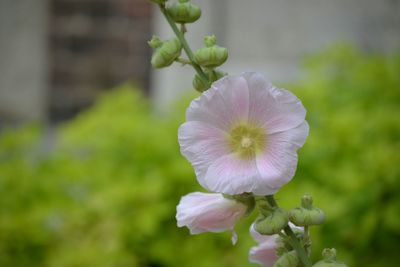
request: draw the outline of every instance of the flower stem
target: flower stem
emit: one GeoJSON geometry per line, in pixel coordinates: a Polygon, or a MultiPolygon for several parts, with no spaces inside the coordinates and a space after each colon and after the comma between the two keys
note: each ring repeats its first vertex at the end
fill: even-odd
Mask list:
{"type": "Polygon", "coordinates": [[[183,33],[178,28],[175,23],[169,15],[166,10],[165,5],[161,4],[159,6],[162,13],[166,19],[172,29],[179,40],[189,59],[192,63],[191,65],[192,65],[195,70],[202,80],[208,84],[210,83],[207,77],[207,76],[199,65],[195,62],[193,53],[188,44],[185,38],[183,33]]]}
{"type": "Polygon", "coordinates": [[[309,256],[310,256],[311,250],[311,240],[310,236],[309,227],[307,224],[305,227],[304,225],[304,244],[306,251],[308,255],[309,256]]]}
{"type": "MultiPolygon", "coordinates": [[[[286,235],[290,237],[292,242],[291,242],[299,257],[304,267],[310,267],[312,266],[305,249],[301,244],[289,225],[288,225],[283,229],[286,234],[286,235]]],[[[268,195],[265,197],[270,206],[273,207],[278,208],[278,205],[273,195],[268,195]]]]}

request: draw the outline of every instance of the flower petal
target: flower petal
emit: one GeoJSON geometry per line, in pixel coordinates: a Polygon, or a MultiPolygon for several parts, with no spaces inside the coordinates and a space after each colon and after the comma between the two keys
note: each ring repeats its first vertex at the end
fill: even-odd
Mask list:
{"type": "Polygon", "coordinates": [[[248,192],[252,192],[254,189],[255,181],[259,175],[255,160],[243,160],[236,154],[229,154],[218,159],[210,165],[204,178],[204,182],[208,190],[215,192],[219,192],[232,195],[248,192]]]}
{"type": "Polygon", "coordinates": [[[203,122],[195,121],[190,121],[180,125],[178,132],[178,139],[180,146],[181,152],[191,163],[194,168],[200,183],[203,185],[203,178],[209,166],[216,160],[229,153],[229,146],[226,140],[226,133],[221,130],[203,122]]]}
{"type": "Polygon", "coordinates": [[[261,176],[256,189],[253,193],[260,195],[274,194],[281,187],[292,179],[296,170],[298,158],[297,153],[298,148],[303,145],[308,135],[308,125],[305,121],[300,125],[293,129],[283,132],[276,133],[268,136],[267,148],[265,153],[256,156],[256,161],[258,170],[261,176]]]}
{"type": "Polygon", "coordinates": [[[265,127],[269,133],[273,133],[290,129],[296,127],[304,121],[305,117],[306,111],[301,102],[294,94],[286,90],[274,87],[264,79],[262,75],[257,73],[244,73],[243,76],[246,80],[248,84],[250,97],[249,98],[250,105],[249,110],[249,121],[257,125],[265,127]]]}
{"type": "Polygon", "coordinates": [[[271,243],[272,241],[275,242],[276,237],[273,235],[263,235],[259,233],[255,230],[255,224],[253,223],[250,227],[250,234],[254,240],[256,240],[258,243],[269,242],[271,243]]]}
{"type": "Polygon", "coordinates": [[[227,131],[231,128],[233,124],[239,121],[247,121],[249,106],[249,92],[246,81],[242,77],[232,76],[223,78],[214,83],[210,89],[194,100],[193,100],[186,113],[187,121],[200,121],[211,125],[217,128],[227,131]]]}
{"type": "MultiPolygon", "coordinates": [[[[220,232],[228,230],[233,231],[234,224],[245,215],[247,208],[244,204],[234,200],[225,198],[220,194],[194,192],[182,197],[177,209],[176,219],[178,227],[187,226],[190,230],[191,234],[196,234],[204,232],[220,232]]],[[[235,236],[233,236],[231,240],[234,240],[235,236]]]]}
{"type": "Polygon", "coordinates": [[[277,260],[278,258],[276,251],[276,240],[278,237],[278,235],[271,235],[273,236],[267,236],[267,238],[269,238],[262,242],[257,246],[255,246],[250,249],[249,256],[249,261],[255,263],[257,263],[265,267],[272,267],[277,260]]]}

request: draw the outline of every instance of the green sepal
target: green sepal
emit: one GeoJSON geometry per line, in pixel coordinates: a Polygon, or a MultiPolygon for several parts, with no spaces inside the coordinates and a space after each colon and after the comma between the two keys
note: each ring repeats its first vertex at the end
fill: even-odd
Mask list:
{"type": "Polygon", "coordinates": [[[292,209],[289,213],[289,218],[291,222],[298,226],[306,226],[317,225],[322,224],[325,220],[325,214],[321,209],[313,207],[313,201],[311,196],[307,195],[306,195],[302,197],[301,203],[301,207],[296,208],[292,209]]]}
{"type": "Polygon", "coordinates": [[[278,208],[272,210],[270,214],[267,216],[261,215],[255,222],[254,227],[256,231],[263,235],[270,235],[277,234],[282,231],[284,227],[288,224],[288,217],[287,213],[283,210],[278,208]]]}
{"type": "Polygon", "coordinates": [[[197,74],[195,76],[192,83],[193,86],[197,91],[202,92],[206,91],[210,86],[209,87],[210,83],[211,83],[227,75],[227,74],[228,73],[217,70],[211,70],[212,74],[211,72],[212,75],[208,75],[210,74],[210,70],[206,70],[205,72],[207,75],[212,77],[212,78],[209,83],[205,81],[197,74]]]}
{"type": "Polygon", "coordinates": [[[198,74],[196,74],[193,79],[192,84],[195,90],[202,92],[206,91],[209,87],[209,85],[208,81],[203,80],[198,74]]]}
{"type": "Polygon", "coordinates": [[[273,266],[274,267],[298,267],[300,262],[296,251],[292,250],[292,251],[285,253],[277,260],[273,266]]]}
{"type": "Polygon", "coordinates": [[[179,40],[175,38],[169,40],[161,43],[159,43],[157,39],[154,39],[157,37],[153,37],[153,38],[149,43],[155,50],[153,54],[151,59],[151,63],[154,68],[161,68],[169,66],[180,56],[181,52],[182,46],[179,40]]]}
{"type": "Polygon", "coordinates": [[[179,2],[171,5],[167,7],[167,12],[176,23],[192,23],[199,19],[201,15],[201,11],[200,7],[196,5],[191,3],[187,0],[179,0],[179,2]]]}
{"type": "Polygon", "coordinates": [[[347,267],[347,265],[343,263],[336,261],[336,251],[334,248],[328,249],[330,248],[325,248],[322,253],[322,255],[324,259],[314,264],[313,267],[347,267]]]}
{"type": "Polygon", "coordinates": [[[221,65],[227,60],[228,56],[228,52],[227,48],[221,47],[216,45],[216,40],[215,36],[206,36],[204,42],[206,46],[206,47],[201,48],[194,52],[194,58],[196,62],[196,63],[204,67],[209,68],[213,68],[217,67],[221,65]]]}

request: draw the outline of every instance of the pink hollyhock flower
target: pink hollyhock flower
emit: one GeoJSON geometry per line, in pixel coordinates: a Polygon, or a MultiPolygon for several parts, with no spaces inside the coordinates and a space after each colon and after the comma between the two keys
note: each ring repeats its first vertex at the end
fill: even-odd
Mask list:
{"type": "Polygon", "coordinates": [[[254,228],[254,224],[250,227],[250,232],[252,236],[259,244],[259,245],[251,248],[249,254],[249,258],[250,262],[254,263],[258,263],[265,267],[272,267],[278,258],[276,251],[277,245],[276,241],[279,235],[274,235],[270,236],[264,235],[259,234],[254,228]]]}
{"type": "MultiPolygon", "coordinates": [[[[249,254],[249,258],[250,262],[254,263],[258,263],[264,267],[272,267],[279,257],[278,256],[276,250],[278,247],[277,240],[280,236],[278,234],[269,236],[258,233],[254,228],[254,224],[252,224],[250,228],[250,232],[252,237],[260,244],[251,248],[249,254]]],[[[294,229],[303,231],[303,228],[297,227],[290,223],[289,223],[293,230],[294,229]]]]}
{"type": "Polygon", "coordinates": [[[235,200],[223,197],[223,195],[214,193],[208,193],[194,192],[182,197],[178,206],[177,207],[177,212],[176,216],[178,227],[188,226],[191,234],[196,234],[204,232],[222,232],[230,229],[233,233],[232,242],[236,244],[237,237],[233,230],[235,223],[246,214],[248,207],[244,204],[235,200]]]}
{"type": "Polygon", "coordinates": [[[208,190],[233,195],[245,192],[251,192],[257,195],[270,195],[275,193],[294,176],[297,164],[297,151],[304,143],[308,135],[308,125],[305,119],[306,111],[299,99],[290,92],[273,86],[259,73],[244,73],[237,76],[227,76],[215,82],[212,87],[192,102],[186,112],[187,121],[179,127],[178,137],[182,154],[192,163],[199,183],[208,190]]]}

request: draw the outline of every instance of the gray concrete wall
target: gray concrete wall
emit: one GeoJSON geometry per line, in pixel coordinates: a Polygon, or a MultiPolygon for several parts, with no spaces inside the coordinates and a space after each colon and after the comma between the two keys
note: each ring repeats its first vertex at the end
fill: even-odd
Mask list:
{"type": "MultiPolygon", "coordinates": [[[[300,76],[299,65],[304,55],[315,52],[339,42],[346,42],[353,43],[366,50],[387,52],[400,47],[400,0],[394,0],[251,0],[247,1],[239,0],[193,0],[202,7],[204,16],[193,26],[189,26],[188,38],[194,49],[201,47],[203,35],[216,33],[219,43],[229,48],[230,58],[222,68],[232,74],[236,74],[245,71],[260,71],[273,81],[287,81],[300,76]]],[[[161,109],[165,109],[172,100],[183,91],[190,89],[193,72],[189,67],[182,68],[177,65],[171,68],[153,71],[153,89],[155,96],[154,100],[161,109]]],[[[173,35],[158,11],[155,20],[155,30],[162,37],[169,37],[173,35]]]]}
{"type": "Polygon", "coordinates": [[[32,120],[43,119],[45,112],[46,93],[47,87],[47,60],[46,56],[47,40],[47,0],[0,0],[0,121],[11,121],[32,120]]]}

